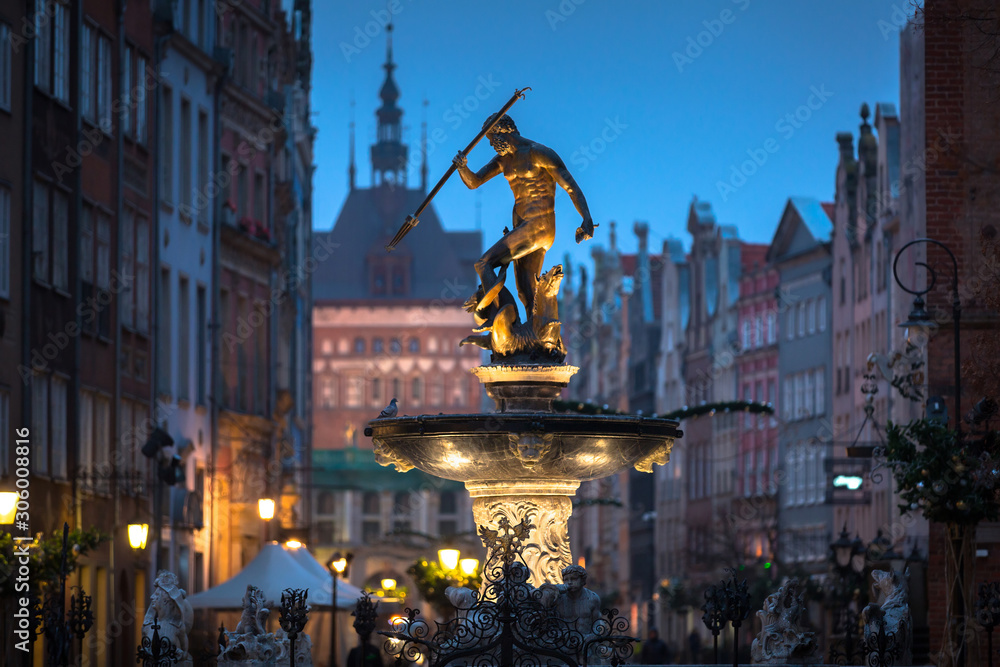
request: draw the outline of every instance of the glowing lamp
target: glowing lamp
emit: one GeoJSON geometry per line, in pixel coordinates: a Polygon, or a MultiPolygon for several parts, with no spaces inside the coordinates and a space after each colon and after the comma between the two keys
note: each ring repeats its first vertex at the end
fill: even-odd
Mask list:
{"type": "Polygon", "coordinates": [[[464,576],[472,576],[476,573],[479,566],[479,560],[475,558],[464,558],[459,561],[460,570],[464,576]]]}
{"type": "Polygon", "coordinates": [[[19,497],[16,492],[0,492],[0,524],[5,525],[12,525],[15,521],[17,501],[19,497]]]}
{"type": "Polygon", "coordinates": [[[303,545],[299,540],[291,539],[285,542],[285,547],[291,549],[297,549],[302,547],[303,545]]]}
{"type": "Polygon", "coordinates": [[[145,549],[148,535],[149,524],[136,522],[128,524],[128,537],[131,548],[136,551],[145,549]]]}
{"type": "Polygon", "coordinates": [[[381,580],[381,588],[387,591],[391,591],[395,589],[397,584],[396,580],[391,578],[385,578],[381,580]]]}
{"type": "Polygon", "coordinates": [[[273,519],[275,510],[275,500],[268,498],[262,498],[258,500],[258,510],[260,518],[266,521],[273,519]]]}
{"type": "Polygon", "coordinates": [[[438,556],[440,564],[445,571],[450,571],[455,570],[458,566],[460,558],[460,552],[458,549],[447,548],[438,550],[438,556]]]}

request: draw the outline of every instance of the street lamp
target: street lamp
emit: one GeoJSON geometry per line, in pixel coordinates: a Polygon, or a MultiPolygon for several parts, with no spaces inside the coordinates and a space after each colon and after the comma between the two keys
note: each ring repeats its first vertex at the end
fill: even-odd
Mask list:
{"type": "Polygon", "coordinates": [[[332,601],[331,618],[331,632],[330,667],[337,667],[337,591],[337,587],[339,577],[348,575],[350,563],[353,558],[353,554],[349,552],[342,554],[338,551],[333,553],[330,559],[327,563],[327,567],[331,574],[333,582],[332,601]]]}
{"type": "Polygon", "coordinates": [[[270,498],[262,498],[258,500],[258,512],[261,519],[265,521],[265,542],[269,542],[269,522],[273,519],[275,511],[275,501],[270,498]]]}
{"type": "Polygon", "coordinates": [[[397,583],[395,579],[391,578],[383,578],[380,583],[383,590],[389,592],[395,590],[397,583]]]}
{"type": "Polygon", "coordinates": [[[907,321],[898,325],[904,329],[908,340],[918,338],[922,334],[928,334],[936,325],[925,308],[925,303],[922,297],[934,288],[937,278],[936,272],[925,262],[917,262],[916,266],[923,266],[929,276],[927,289],[919,290],[910,289],[903,284],[898,274],[898,264],[904,251],[915,244],[930,244],[938,246],[947,253],[953,265],[952,302],[952,319],[954,343],[954,391],[956,428],[959,444],[961,444],[962,415],[961,408],[961,380],[960,327],[961,306],[958,287],[958,264],[953,252],[941,242],[928,238],[920,238],[905,244],[897,253],[893,263],[893,275],[898,286],[906,292],[915,296],[912,309],[907,321]]]}
{"type": "Polygon", "coordinates": [[[8,491],[6,492],[0,492],[0,525],[13,525],[15,521],[17,502],[20,496],[15,492],[8,491]]]}
{"type": "Polygon", "coordinates": [[[146,523],[142,523],[137,520],[128,524],[127,530],[130,547],[136,552],[138,552],[145,549],[148,535],[149,525],[146,523]]]}
{"type": "Polygon", "coordinates": [[[854,554],[854,545],[850,539],[845,523],[839,538],[831,544],[831,550],[834,556],[834,561],[838,568],[842,573],[846,573],[851,564],[852,558],[854,554]]]}
{"type": "Polygon", "coordinates": [[[854,539],[850,538],[845,522],[844,526],[837,540],[830,544],[831,560],[839,577],[834,592],[836,608],[834,612],[832,629],[834,636],[842,636],[841,640],[830,642],[830,661],[840,664],[854,664],[858,654],[857,637],[858,613],[852,607],[860,577],[865,568],[867,550],[862,540],[856,535],[854,539]]]}
{"type": "MultiPolygon", "coordinates": [[[[922,290],[913,290],[906,287],[901,281],[897,271],[900,258],[906,249],[916,244],[936,245],[947,253],[952,263],[952,304],[954,387],[954,409],[956,443],[958,448],[963,447],[961,397],[961,362],[960,329],[961,303],[959,293],[959,280],[957,259],[949,247],[939,241],[929,238],[920,238],[905,244],[897,253],[893,263],[893,275],[898,286],[906,292],[915,296],[913,309],[908,320],[900,325],[906,329],[908,336],[911,330],[919,330],[932,322],[924,307],[923,296],[931,291],[936,284],[937,274],[927,262],[917,262],[915,266],[921,266],[927,271],[928,287],[922,290]]],[[[952,608],[952,627],[962,634],[966,625],[965,616],[966,565],[962,546],[963,540],[962,535],[951,535],[955,555],[957,576],[953,585],[952,608]]],[[[957,667],[966,667],[966,641],[963,634],[958,643],[957,667]]]]}
{"type": "Polygon", "coordinates": [[[460,558],[460,552],[459,549],[449,548],[438,549],[438,556],[439,562],[444,570],[448,572],[454,571],[458,567],[460,558]]]}

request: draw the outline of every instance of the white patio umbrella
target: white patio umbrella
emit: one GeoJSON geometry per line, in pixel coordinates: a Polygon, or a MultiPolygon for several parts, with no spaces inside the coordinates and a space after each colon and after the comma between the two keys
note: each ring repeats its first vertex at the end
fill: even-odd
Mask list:
{"type": "MultiPolygon", "coordinates": [[[[276,542],[272,542],[265,545],[253,560],[238,573],[228,580],[214,587],[189,597],[189,601],[194,609],[237,610],[242,609],[244,596],[248,585],[255,585],[264,592],[265,603],[275,611],[281,599],[281,592],[288,588],[309,589],[307,602],[314,608],[332,606],[332,580],[325,568],[302,547],[295,549],[286,547],[276,542]],[[307,563],[306,558],[311,559],[316,566],[307,563]],[[295,554],[300,551],[305,554],[295,554]]],[[[352,607],[361,592],[345,582],[338,582],[338,608],[352,607]]]]}

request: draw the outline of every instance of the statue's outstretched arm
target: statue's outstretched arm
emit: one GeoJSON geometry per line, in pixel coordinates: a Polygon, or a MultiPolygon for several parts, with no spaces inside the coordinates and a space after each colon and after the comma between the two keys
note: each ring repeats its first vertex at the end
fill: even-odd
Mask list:
{"type": "Polygon", "coordinates": [[[477,172],[473,172],[468,168],[466,156],[461,152],[452,160],[462,180],[468,188],[473,189],[477,188],[502,172],[499,161],[499,156],[495,156],[481,169],[477,172]]]}
{"type": "Polygon", "coordinates": [[[591,220],[591,216],[587,202],[581,190],[561,159],[554,151],[545,147],[537,147],[537,155],[540,162],[549,172],[557,183],[566,191],[578,212],[585,222],[591,220]]]}

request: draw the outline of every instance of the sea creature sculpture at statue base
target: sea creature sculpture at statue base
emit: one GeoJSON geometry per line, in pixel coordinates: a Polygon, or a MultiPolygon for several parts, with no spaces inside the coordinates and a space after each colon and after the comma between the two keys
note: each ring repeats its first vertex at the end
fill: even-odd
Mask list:
{"type": "MultiPolygon", "coordinates": [[[[301,632],[297,637],[295,647],[295,663],[296,667],[312,667],[312,645],[310,635],[301,632]]],[[[279,654],[275,662],[275,667],[284,667],[290,665],[291,642],[284,630],[279,627],[274,634],[277,643],[279,648],[279,654]]]]}
{"type": "Polygon", "coordinates": [[[192,663],[192,658],[188,650],[188,636],[193,626],[193,609],[187,598],[186,591],[180,588],[177,576],[170,571],[161,570],[156,577],[150,603],[143,620],[143,637],[152,639],[154,633],[153,625],[158,623],[158,637],[167,639],[175,649],[174,664],[189,667],[192,663]]]}
{"type": "Polygon", "coordinates": [[[911,664],[911,645],[913,624],[908,599],[908,588],[909,568],[904,572],[873,570],[872,575],[873,580],[872,589],[877,601],[866,606],[862,611],[862,620],[864,624],[864,648],[869,665],[887,665],[891,664],[906,665],[911,664]]]}
{"type": "Polygon", "coordinates": [[[751,649],[751,656],[753,664],[818,664],[822,660],[814,632],[804,630],[799,623],[805,610],[797,577],[792,579],[766,598],[762,610],[757,612],[762,624],[762,629],[759,635],[753,642],[751,649]]]}
{"type": "Polygon", "coordinates": [[[264,606],[264,594],[257,586],[248,585],[243,601],[243,610],[239,623],[234,631],[225,633],[227,638],[226,648],[219,654],[217,663],[219,667],[277,667],[278,659],[282,652],[274,633],[266,633],[266,623],[270,610],[264,606]]]}

